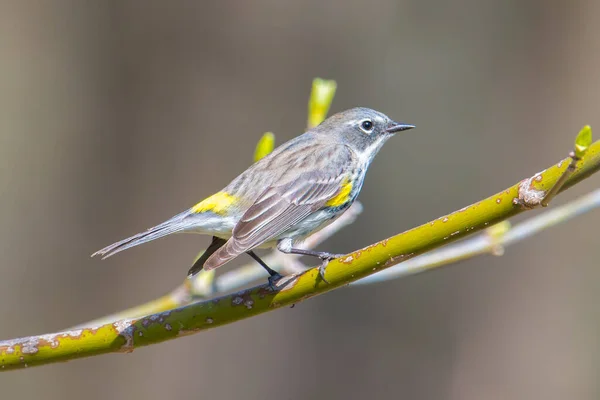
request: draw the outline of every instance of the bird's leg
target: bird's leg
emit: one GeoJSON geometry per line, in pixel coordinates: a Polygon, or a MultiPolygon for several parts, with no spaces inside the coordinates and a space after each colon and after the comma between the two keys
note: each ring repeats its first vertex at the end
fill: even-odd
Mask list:
{"type": "Polygon", "coordinates": [[[275,286],[274,283],[282,277],[278,272],[270,268],[255,252],[251,250],[246,253],[251,257],[265,269],[269,274],[270,275],[268,279],[270,288],[274,290],[275,290],[275,286]]]}
{"type": "Polygon", "coordinates": [[[213,237],[210,245],[200,257],[195,261],[193,265],[188,272],[188,278],[196,274],[201,271],[207,259],[221,247],[226,243],[226,240],[217,237],[213,237]]]}
{"type": "Polygon", "coordinates": [[[324,282],[329,283],[324,276],[326,267],[329,262],[334,259],[344,256],[344,254],[337,254],[326,252],[322,252],[310,250],[295,248],[291,247],[291,242],[283,240],[278,243],[277,248],[281,251],[287,254],[291,254],[304,255],[316,257],[320,258],[323,261],[319,268],[319,273],[321,278],[324,282]]]}

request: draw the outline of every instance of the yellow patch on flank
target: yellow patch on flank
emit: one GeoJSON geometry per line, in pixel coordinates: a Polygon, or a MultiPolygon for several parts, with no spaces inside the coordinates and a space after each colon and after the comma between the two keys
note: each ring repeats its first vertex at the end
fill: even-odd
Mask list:
{"type": "Polygon", "coordinates": [[[348,202],[353,185],[351,181],[347,177],[342,183],[340,190],[336,196],[329,200],[326,204],[327,206],[336,207],[343,205],[348,202]]]}
{"type": "Polygon", "coordinates": [[[223,214],[237,201],[236,197],[229,194],[225,192],[219,192],[202,201],[192,207],[191,211],[194,213],[200,213],[209,211],[218,214],[223,214]]]}

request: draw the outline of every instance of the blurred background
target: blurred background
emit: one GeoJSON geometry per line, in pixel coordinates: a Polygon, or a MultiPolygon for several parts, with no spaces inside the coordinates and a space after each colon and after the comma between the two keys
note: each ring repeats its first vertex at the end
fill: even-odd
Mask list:
{"type": "MultiPolygon", "coordinates": [[[[305,130],[306,108],[312,77],[336,78],[339,88],[331,112],[359,105],[374,108],[419,128],[395,138],[382,151],[371,168],[360,199],[366,208],[358,221],[321,247],[332,252],[347,252],[405,230],[486,197],[554,163],[567,154],[580,127],[587,123],[600,130],[599,1],[414,0],[386,1],[221,2],[134,0],[85,2],[74,0],[31,1],[5,0],[0,3],[0,329],[2,339],[55,331],[163,295],[181,282],[194,256],[208,244],[208,238],[190,235],[167,238],[130,250],[106,261],[88,258],[93,251],[166,219],[221,188],[251,163],[254,144],[264,131],[275,131],[279,144],[305,130]]],[[[600,397],[598,339],[600,335],[598,247],[598,211],[507,249],[504,257],[480,257],[458,265],[378,285],[342,289],[286,309],[123,355],[107,355],[0,375],[2,397],[18,399],[125,398],[229,399],[275,397],[289,399],[371,398],[442,399],[591,399],[600,397]]],[[[599,186],[596,175],[559,197],[554,204],[563,203],[599,186]]]]}

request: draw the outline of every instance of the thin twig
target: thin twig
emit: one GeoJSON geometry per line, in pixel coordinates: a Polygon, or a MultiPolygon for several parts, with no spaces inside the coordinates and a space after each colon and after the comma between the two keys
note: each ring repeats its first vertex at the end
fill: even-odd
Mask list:
{"type": "Polygon", "coordinates": [[[581,158],[577,157],[574,151],[568,153],[571,160],[566,170],[563,173],[559,180],[548,191],[541,202],[542,207],[547,207],[552,199],[556,196],[559,191],[568,179],[573,173],[576,169],[577,164],[580,159],[581,158]]]}

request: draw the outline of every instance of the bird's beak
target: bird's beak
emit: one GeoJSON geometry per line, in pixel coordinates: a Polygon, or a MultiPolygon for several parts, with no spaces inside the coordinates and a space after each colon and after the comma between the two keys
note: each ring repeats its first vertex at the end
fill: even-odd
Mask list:
{"type": "Polygon", "coordinates": [[[389,126],[384,130],[388,133],[395,133],[415,128],[415,126],[413,125],[405,124],[401,123],[391,122],[389,126]]]}

